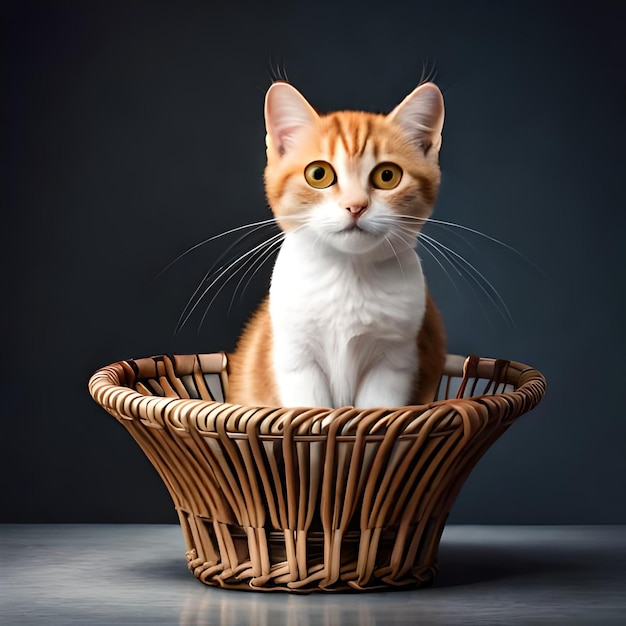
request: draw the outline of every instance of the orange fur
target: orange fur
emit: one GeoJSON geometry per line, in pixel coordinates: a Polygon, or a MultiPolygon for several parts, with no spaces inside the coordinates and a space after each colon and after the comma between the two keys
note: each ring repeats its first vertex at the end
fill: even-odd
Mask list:
{"type": "Polygon", "coordinates": [[[268,307],[268,298],[266,297],[247,324],[239,340],[235,353],[228,355],[228,401],[233,403],[251,406],[279,406],[279,401],[276,389],[272,360],[272,332],[268,307]]]}
{"type": "Polygon", "coordinates": [[[415,380],[411,404],[423,404],[435,400],[446,359],[446,339],[443,321],[431,295],[427,292],[426,312],[417,338],[419,361],[418,375],[415,380]]]}

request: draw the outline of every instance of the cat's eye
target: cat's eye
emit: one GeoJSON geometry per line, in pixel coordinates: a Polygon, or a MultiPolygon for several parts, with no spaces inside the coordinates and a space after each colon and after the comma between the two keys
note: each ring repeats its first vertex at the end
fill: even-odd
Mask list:
{"type": "Polygon", "coordinates": [[[330,186],[336,182],[336,175],[334,170],[330,164],[324,161],[315,161],[306,166],[304,173],[307,183],[311,186],[318,189],[322,189],[330,186]]]}
{"type": "Polygon", "coordinates": [[[385,162],[378,165],[373,169],[370,175],[370,181],[373,187],[380,189],[387,190],[395,188],[400,182],[403,172],[399,166],[390,162],[385,162]]]}

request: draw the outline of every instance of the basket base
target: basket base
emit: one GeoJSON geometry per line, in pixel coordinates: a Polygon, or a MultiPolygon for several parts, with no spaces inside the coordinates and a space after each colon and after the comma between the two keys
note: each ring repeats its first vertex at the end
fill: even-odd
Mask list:
{"type": "Polygon", "coordinates": [[[412,562],[420,564],[409,568],[405,558],[398,560],[394,553],[398,540],[396,529],[374,530],[365,533],[357,530],[326,534],[322,531],[266,531],[262,528],[243,527],[183,514],[185,535],[194,538],[186,554],[188,568],[200,582],[209,586],[236,590],[259,591],[279,591],[304,594],[317,592],[336,593],[416,589],[431,586],[437,573],[436,557],[443,524],[442,520],[433,519],[419,530],[422,541],[413,543],[419,548],[412,562]],[[258,557],[259,553],[266,555],[263,564],[258,557]]]}

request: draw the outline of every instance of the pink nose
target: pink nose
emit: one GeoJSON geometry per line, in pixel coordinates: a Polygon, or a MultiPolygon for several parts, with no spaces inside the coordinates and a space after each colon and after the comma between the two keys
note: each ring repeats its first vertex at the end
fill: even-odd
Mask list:
{"type": "Polygon", "coordinates": [[[360,203],[358,204],[352,204],[344,208],[348,211],[356,221],[367,209],[367,203],[360,203]]]}

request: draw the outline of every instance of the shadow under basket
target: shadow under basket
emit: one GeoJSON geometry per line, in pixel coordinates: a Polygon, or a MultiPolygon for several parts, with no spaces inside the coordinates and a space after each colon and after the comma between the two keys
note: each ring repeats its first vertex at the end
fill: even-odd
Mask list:
{"type": "Polygon", "coordinates": [[[545,379],[537,370],[517,362],[449,355],[437,401],[426,405],[383,409],[267,408],[245,407],[223,403],[228,383],[224,353],[152,357],[118,362],[98,370],[88,383],[92,397],[128,430],[160,474],[174,501],[184,536],[189,569],[204,584],[226,588],[300,592],[415,588],[430,584],[435,576],[439,543],[447,516],[461,487],[476,462],[518,416],[533,408],[545,393],[545,379]]]}

